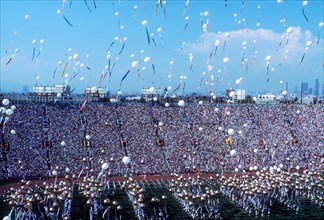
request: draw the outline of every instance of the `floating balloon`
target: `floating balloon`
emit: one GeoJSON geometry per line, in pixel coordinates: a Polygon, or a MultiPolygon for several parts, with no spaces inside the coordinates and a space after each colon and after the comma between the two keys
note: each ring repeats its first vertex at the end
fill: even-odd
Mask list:
{"type": "Polygon", "coordinates": [[[13,114],[13,110],[11,109],[7,109],[6,112],[6,114],[10,116],[11,115],[13,114]]]}
{"type": "Polygon", "coordinates": [[[11,130],[10,134],[11,133],[13,136],[14,134],[15,136],[16,132],[15,130],[11,130]]]}
{"type": "Polygon", "coordinates": [[[138,69],[139,65],[139,62],[137,61],[133,61],[131,65],[133,67],[131,68],[135,68],[138,69]]]}
{"type": "Polygon", "coordinates": [[[54,170],[53,172],[52,170],[52,175],[57,176],[58,174],[56,170],[54,170]]]}
{"type": "Polygon", "coordinates": [[[229,94],[229,97],[233,98],[235,96],[235,92],[233,91],[232,90],[229,94]]]}
{"type": "Polygon", "coordinates": [[[65,169],[66,174],[67,173],[71,172],[70,171],[70,170],[67,166],[65,169]]]}
{"type": "Polygon", "coordinates": [[[151,94],[155,93],[155,88],[154,87],[150,87],[149,89],[149,93],[151,93],[151,94]]]}
{"type": "Polygon", "coordinates": [[[61,144],[62,147],[66,146],[66,145],[65,141],[62,141],[61,144]]]}
{"type": "Polygon", "coordinates": [[[223,58],[223,63],[225,63],[225,64],[230,60],[228,59],[230,58],[227,57],[223,58]]]}
{"type": "Polygon", "coordinates": [[[230,151],[230,155],[232,156],[236,156],[237,154],[237,153],[236,149],[234,149],[230,151]]]}
{"type": "Polygon", "coordinates": [[[165,107],[169,107],[171,105],[169,103],[165,103],[165,107]]]}
{"type": "Polygon", "coordinates": [[[80,59],[79,58],[79,53],[78,55],[77,53],[73,55],[73,59],[76,60],[80,59]]]}
{"type": "Polygon", "coordinates": [[[307,41],[306,44],[306,46],[310,46],[312,43],[312,41],[307,41]]]}
{"type": "Polygon", "coordinates": [[[86,137],[86,140],[90,140],[91,138],[91,136],[90,135],[86,135],[85,139],[86,137]]]}
{"type": "Polygon", "coordinates": [[[122,162],[126,165],[130,163],[130,158],[126,156],[124,158],[123,156],[122,162]]]}
{"type": "Polygon", "coordinates": [[[144,60],[145,63],[150,62],[151,58],[149,57],[145,57],[144,60]]]}
{"type": "Polygon", "coordinates": [[[184,100],[179,100],[178,104],[180,107],[184,107],[185,105],[185,104],[184,100]]]}
{"type": "Polygon", "coordinates": [[[108,169],[109,165],[108,163],[103,163],[101,167],[103,171],[108,169]]]}
{"type": "Polygon", "coordinates": [[[228,129],[228,134],[232,136],[233,134],[234,136],[234,132],[235,133],[233,129],[228,129]]]}
{"type": "Polygon", "coordinates": [[[98,90],[99,89],[95,86],[94,85],[91,89],[91,93],[96,93],[98,90]]]}
{"type": "Polygon", "coordinates": [[[2,104],[4,105],[8,105],[10,103],[9,99],[3,99],[2,104]]]}
{"type": "Polygon", "coordinates": [[[283,92],[282,90],[282,95],[285,95],[283,96],[287,95],[287,91],[285,89],[283,92]]]}

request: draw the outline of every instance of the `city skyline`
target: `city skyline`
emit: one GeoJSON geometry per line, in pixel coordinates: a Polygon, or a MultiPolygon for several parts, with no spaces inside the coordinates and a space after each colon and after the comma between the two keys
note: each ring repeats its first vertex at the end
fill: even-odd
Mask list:
{"type": "Polygon", "coordinates": [[[86,86],[107,87],[109,91],[115,92],[120,89],[124,92],[140,91],[141,87],[152,87],[169,88],[171,92],[177,89],[185,93],[197,92],[206,93],[224,91],[230,87],[252,91],[283,91],[287,82],[291,85],[288,90],[292,91],[293,86],[306,81],[312,83],[317,79],[323,86],[323,1],[307,1],[308,5],[302,1],[246,1],[232,1],[225,6],[223,1],[189,1],[187,6],[185,1],[171,1],[161,2],[161,6],[152,1],[97,1],[96,5],[86,4],[82,1],[11,1],[1,0],[1,57],[0,90],[5,91],[21,91],[24,85],[30,88],[36,83],[43,84],[68,84],[80,94],[86,86]],[[301,8],[304,8],[306,19],[302,13],[301,8]]]}

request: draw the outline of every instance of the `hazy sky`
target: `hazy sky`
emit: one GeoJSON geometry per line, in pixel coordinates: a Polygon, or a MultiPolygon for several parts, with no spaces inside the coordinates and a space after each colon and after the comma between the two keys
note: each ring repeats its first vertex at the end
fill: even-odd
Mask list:
{"type": "Polygon", "coordinates": [[[323,24],[323,0],[313,0],[304,5],[302,0],[284,0],[279,3],[275,0],[259,1],[242,0],[176,1],[165,1],[157,6],[157,1],[133,1],[73,0],[55,1],[1,0],[1,39],[0,43],[1,65],[0,89],[8,91],[21,91],[23,85],[28,85],[31,91],[33,84],[68,84],[80,92],[87,86],[106,86],[113,92],[118,91],[123,76],[130,71],[122,83],[121,90],[125,92],[139,91],[143,87],[171,87],[172,92],[179,85],[179,93],[197,92],[206,93],[212,92],[218,93],[231,86],[236,87],[236,81],[242,77],[238,88],[254,91],[269,91],[280,92],[288,81],[290,91],[302,81],[309,82],[311,87],[315,79],[323,80],[323,24]],[[146,19],[147,27],[142,24],[146,19]],[[149,45],[146,27],[149,35],[149,45]]]}

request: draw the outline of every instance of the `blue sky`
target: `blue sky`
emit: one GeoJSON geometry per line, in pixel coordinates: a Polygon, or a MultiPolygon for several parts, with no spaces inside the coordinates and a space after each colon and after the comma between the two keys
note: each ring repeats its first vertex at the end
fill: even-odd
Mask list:
{"type": "Polygon", "coordinates": [[[182,82],[178,93],[198,92],[203,93],[219,93],[232,86],[236,89],[236,80],[242,78],[238,87],[250,91],[268,91],[279,92],[284,89],[284,84],[288,82],[290,91],[302,81],[309,82],[311,87],[315,79],[323,80],[323,27],[318,26],[323,20],[323,1],[319,0],[308,1],[308,5],[303,6],[303,1],[285,0],[278,5],[277,0],[261,1],[252,1],[246,0],[242,7],[242,1],[228,0],[225,8],[225,1],[189,1],[188,8],[184,10],[186,1],[166,1],[155,11],[157,1],[121,1],[86,0],[91,13],[83,0],[64,1],[64,8],[62,8],[63,1],[53,1],[1,0],[1,39],[0,43],[1,65],[1,89],[8,91],[21,91],[23,85],[29,85],[30,90],[35,83],[44,84],[63,84],[67,83],[80,92],[87,86],[107,86],[113,93],[119,89],[121,80],[125,73],[130,70],[121,87],[122,92],[139,92],[142,87],[170,87],[172,91],[182,82]],[[155,35],[148,42],[145,28],[155,35]],[[113,41],[109,54],[110,64],[108,68],[107,50],[113,41]],[[135,68],[131,67],[134,60],[140,64],[135,68]],[[313,43],[305,50],[306,44],[309,40],[313,43]],[[144,19],[149,24],[145,27],[141,24],[144,19]],[[215,54],[215,43],[216,39],[219,43],[215,54]],[[106,78],[99,83],[100,79],[107,72],[106,78]],[[74,26],[72,27],[64,20],[63,16],[74,26]],[[266,56],[272,56],[267,65],[266,56]],[[144,62],[145,56],[150,58],[149,62],[144,62]],[[302,14],[303,8],[309,23],[302,14]],[[109,75],[107,69],[111,70],[111,79],[109,75]],[[163,29],[159,36],[158,28],[163,29]],[[208,24],[208,30],[202,30],[208,24]],[[228,62],[224,63],[224,58],[228,58],[228,62]],[[154,75],[152,64],[156,70],[154,75]],[[27,14],[30,19],[24,19],[27,14]],[[303,62],[299,64],[304,54],[303,62]],[[62,14],[56,13],[60,9],[62,14]],[[44,39],[43,45],[39,42],[44,39]],[[15,53],[16,47],[20,50],[15,53]],[[72,59],[76,53],[76,59],[72,59]],[[13,55],[12,61],[8,62],[13,55]]]}

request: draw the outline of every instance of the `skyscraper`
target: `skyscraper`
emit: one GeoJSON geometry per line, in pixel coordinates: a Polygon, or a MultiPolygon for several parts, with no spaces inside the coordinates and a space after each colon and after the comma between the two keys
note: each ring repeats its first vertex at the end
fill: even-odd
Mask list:
{"type": "Polygon", "coordinates": [[[301,93],[304,94],[308,94],[308,82],[302,82],[301,85],[301,93]]]}
{"type": "Polygon", "coordinates": [[[319,79],[315,79],[314,90],[313,92],[315,93],[312,93],[316,96],[319,96],[319,79]]]}

